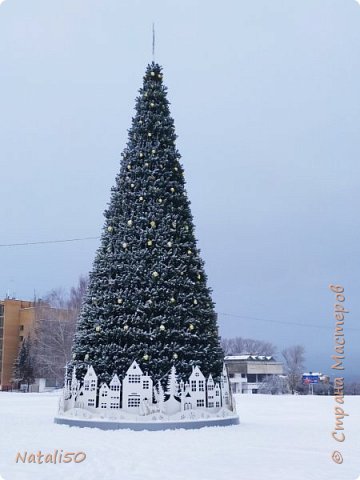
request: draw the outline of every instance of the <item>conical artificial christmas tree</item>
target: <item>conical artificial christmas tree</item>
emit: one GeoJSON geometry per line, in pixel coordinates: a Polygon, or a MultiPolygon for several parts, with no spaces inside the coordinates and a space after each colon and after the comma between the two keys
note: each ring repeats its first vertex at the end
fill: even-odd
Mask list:
{"type": "Polygon", "coordinates": [[[83,376],[88,364],[92,365],[101,381],[109,381],[115,371],[122,377],[134,360],[156,381],[162,381],[174,364],[179,379],[186,379],[190,374],[193,366],[198,365],[206,376],[211,373],[215,378],[221,374],[223,355],[219,342],[216,314],[194,234],[194,225],[185,188],[184,173],[176,147],[174,123],[171,117],[161,67],[154,62],[147,67],[142,88],[136,102],[136,111],[129,133],[128,143],[122,155],[121,167],[105,215],[106,219],[100,245],[96,255],[74,341],[72,365],[77,367],[78,375],[83,376]]]}

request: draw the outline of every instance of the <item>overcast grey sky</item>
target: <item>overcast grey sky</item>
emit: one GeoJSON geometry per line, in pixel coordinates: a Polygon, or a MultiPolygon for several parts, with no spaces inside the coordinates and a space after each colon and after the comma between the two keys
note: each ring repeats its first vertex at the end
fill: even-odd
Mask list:
{"type": "MultiPolygon", "coordinates": [[[[118,0],[6,0],[0,7],[0,78],[1,244],[95,236],[100,235],[105,208],[126,141],[137,93],[147,63],[151,60],[151,23],[156,22],[157,37],[156,58],[162,64],[174,116],[198,237],[219,314],[220,331],[223,336],[245,336],[271,341],[280,348],[297,343],[305,345],[308,369],[330,372],[334,321],[332,315],[333,294],[327,289],[330,283],[343,283],[348,307],[346,372],[355,373],[354,363],[360,364],[359,180],[360,70],[360,7],[354,0],[226,0],[222,2],[187,0],[160,1],[118,0]]],[[[32,299],[34,291],[40,296],[56,286],[68,288],[90,269],[98,243],[97,239],[75,243],[0,248],[0,298],[9,290],[19,298],[32,299]]]]}

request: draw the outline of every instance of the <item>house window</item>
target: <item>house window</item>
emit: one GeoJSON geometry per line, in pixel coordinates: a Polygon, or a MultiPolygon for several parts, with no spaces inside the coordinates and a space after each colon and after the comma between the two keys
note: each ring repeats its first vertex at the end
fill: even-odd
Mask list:
{"type": "Polygon", "coordinates": [[[208,389],[209,391],[214,390],[214,386],[215,385],[211,384],[209,386],[208,384],[208,389]]]}
{"type": "Polygon", "coordinates": [[[110,407],[111,409],[115,409],[119,408],[119,404],[114,402],[112,403],[110,403],[110,407]]]}
{"type": "Polygon", "coordinates": [[[111,391],[120,391],[120,385],[116,384],[115,385],[111,385],[110,387],[111,391]]]}
{"type": "Polygon", "coordinates": [[[101,403],[101,407],[102,409],[107,407],[107,404],[105,403],[101,403]]]}
{"type": "Polygon", "coordinates": [[[118,401],[119,400],[119,396],[111,396],[110,399],[113,400],[118,401]]]}
{"type": "Polygon", "coordinates": [[[209,408],[213,408],[214,406],[214,402],[209,402],[208,405],[209,408]]]}
{"type": "Polygon", "coordinates": [[[84,390],[88,391],[89,389],[89,382],[90,381],[86,380],[84,382],[84,390]]]}
{"type": "Polygon", "coordinates": [[[93,391],[97,390],[96,389],[96,380],[91,380],[91,386],[90,390],[93,391]]]}
{"type": "Polygon", "coordinates": [[[213,400],[214,398],[214,396],[209,394],[208,396],[208,400],[213,400]]]}
{"type": "Polygon", "coordinates": [[[196,372],[195,375],[197,377],[199,377],[199,372],[196,372]]]}
{"type": "Polygon", "coordinates": [[[201,381],[200,379],[199,384],[199,391],[204,391],[204,381],[201,381]]]}
{"type": "Polygon", "coordinates": [[[197,402],[197,407],[204,407],[205,405],[205,403],[203,399],[198,399],[197,402]]]}
{"type": "Polygon", "coordinates": [[[191,391],[196,391],[196,381],[192,380],[191,383],[191,391]]]}
{"type": "Polygon", "coordinates": [[[24,325],[20,325],[20,331],[23,331],[24,329],[24,325]]]}
{"type": "Polygon", "coordinates": [[[219,396],[220,394],[219,390],[216,391],[216,396],[219,396]]]}
{"type": "Polygon", "coordinates": [[[141,380],[140,379],[141,376],[139,375],[130,374],[128,378],[130,384],[131,383],[140,383],[141,380]]]}
{"type": "Polygon", "coordinates": [[[148,389],[150,388],[150,384],[149,380],[144,380],[143,383],[143,389],[148,389]]]}
{"type": "Polygon", "coordinates": [[[95,400],[93,399],[88,399],[88,404],[89,408],[91,406],[95,406],[95,400]]]}
{"type": "Polygon", "coordinates": [[[189,410],[193,408],[192,407],[191,403],[188,402],[184,404],[184,408],[185,410],[189,410]]]}
{"type": "Polygon", "coordinates": [[[140,398],[138,397],[129,397],[128,400],[128,407],[138,407],[140,404],[140,398]]]}
{"type": "Polygon", "coordinates": [[[220,401],[219,403],[217,400],[216,405],[217,408],[220,407],[220,401]]]}
{"type": "Polygon", "coordinates": [[[108,394],[107,390],[103,390],[101,396],[104,397],[108,396],[108,394]]]}

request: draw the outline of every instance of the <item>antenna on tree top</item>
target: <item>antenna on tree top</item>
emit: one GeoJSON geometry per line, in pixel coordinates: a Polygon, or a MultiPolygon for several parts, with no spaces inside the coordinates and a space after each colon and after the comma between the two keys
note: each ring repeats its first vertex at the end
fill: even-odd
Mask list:
{"type": "Polygon", "coordinates": [[[155,61],[155,25],[153,22],[152,27],[152,53],[153,61],[155,61]]]}

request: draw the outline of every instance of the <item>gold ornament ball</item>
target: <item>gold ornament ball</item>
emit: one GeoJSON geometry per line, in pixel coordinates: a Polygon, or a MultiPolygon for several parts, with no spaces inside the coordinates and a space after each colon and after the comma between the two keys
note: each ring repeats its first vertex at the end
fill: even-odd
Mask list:
{"type": "Polygon", "coordinates": [[[167,242],[167,245],[170,249],[172,246],[172,242],[168,241],[170,242],[167,242]]]}
{"type": "Polygon", "coordinates": [[[100,332],[101,328],[100,326],[96,326],[96,331],[99,332],[100,332]]]}
{"type": "Polygon", "coordinates": [[[151,221],[150,224],[152,228],[155,228],[156,226],[156,222],[155,221],[151,221]]]}
{"type": "Polygon", "coordinates": [[[108,232],[112,232],[113,230],[113,228],[114,227],[110,226],[107,228],[108,232]]]}
{"type": "Polygon", "coordinates": [[[152,154],[155,154],[156,152],[157,151],[153,149],[152,152],[152,154]]]}
{"type": "Polygon", "coordinates": [[[201,278],[201,275],[199,273],[197,276],[198,280],[202,279],[201,278]]]}
{"type": "Polygon", "coordinates": [[[147,97],[148,95],[146,91],[144,94],[144,97],[147,97]]]}
{"type": "Polygon", "coordinates": [[[158,74],[158,78],[161,79],[162,78],[162,74],[158,74]]]}
{"type": "Polygon", "coordinates": [[[193,324],[190,324],[189,326],[189,330],[191,330],[191,331],[195,329],[193,328],[195,328],[193,324]]]}
{"type": "Polygon", "coordinates": [[[143,153],[141,151],[139,154],[140,159],[141,158],[143,157],[143,153]]]}
{"type": "Polygon", "coordinates": [[[158,272],[154,271],[152,274],[153,277],[156,278],[159,276],[158,272]]]}
{"type": "Polygon", "coordinates": [[[123,299],[119,298],[117,301],[118,304],[122,304],[123,303],[123,299]]]}
{"type": "Polygon", "coordinates": [[[124,325],[123,329],[126,331],[129,329],[128,325],[124,325]]]}
{"type": "Polygon", "coordinates": [[[191,252],[193,251],[189,250],[186,252],[190,255],[193,253],[191,252]]]}
{"type": "Polygon", "coordinates": [[[174,297],[171,297],[170,301],[172,302],[170,303],[175,303],[175,301],[176,301],[174,297]]]}
{"type": "Polygon", "coordinates": [[[152,101],[150,104],[151,107],[155,107],[155,105],[152,101]]]}
{"type": "Polygon", "coordinates": [[[74,353],[72,356],[73,360],[74,359],[76,358],[76,354],[74,353]]]}
{"type": "Polygon", "coordinates": [[[148,246],[152,246],[153,243],[152,240],[148,240],[147,243],[148,246]]]}
{"type": "Polygon", "coordinates": [[[193,302],[196,306],[198,303],[198,302],[195,298],[193,302]]]}
{"type": "Polygon", "coordinates": [[[148,134],[148,137],[151,137],[152,135],[152,133],[150,131],[148,134]]]}
{"type": "Polygon", "coordinates": [[[128,165],[127,168],[129,170],[131,170],[131,165],[128,165]]]}
{"type": "Polygon", "coordinates": [[[170,190],[173,194],[175,191],[175,190],[172,186],[170,190]]]}
{"type": "Polygon", "coordinates": [[[147,163],[146,161],[145,166],[148,167],[149,165],[148,161],[147,163]]]}
{"type": "Polygon", "coordinates": [[[166,327],[162,324],[163,325],[159,325],[161,326],[159,327],[161,331],[165,331],[165,329],[166,327]]]}
{"type": "Polygon", "coordinates": [[[86,354],[84,358],[85,358],[86,361],[89,360],[89,354],[86,354]]]}
{"type": "Polygon", "coordinates": [[[139,198],[139,201],[143,201],[144,199],[141,195],[139,198]]]}
{"type": "Polygon", "coordinates": [[[96,297],[92,297],[92,302],[95,303],[97,302],[97,298],[96,297]]]}
{"type": "Polygon", "coordinates": [[[143,360],[148,361],[149,360],[149,356],[150,355],[146,354],[143,356],[143,360]]]}
{"type": "Polygon", "coordinates": [[[133,183],[131,183],[131,188],[134,188],[135,186],[135,184],[133,183]]]}
{"type": "Polygon", "coordinates": [[[158,201],[158,203],[162,203],[163,202],[162,198],[159,198],[158,201]]]}
{"type": "Polygon", "coordinates": [[[128,226],[132,226],[133,223],[132,220],[128,220],[127,224],[128,226]]]}
{"type": "Polygon", "coordinates": [[[178,168],[176,167],[174,167],[174,171],[178,171],[178,168]]]}
{"type": "Polygon", "coordinates": [[[155,72],[153,71],[151,71],[151,76],[155,76],[155,72]]]}
{"type": "Polygon", "coordinates": [[[178,358],[178,354],[176,353],[174,353],[173,356],[174,359],[177,359],[178,358]]]}
{"type": "Polygon", "coordinates": [[[128,245],[125,241],[124,243],[123,241],[122,246],[125,250],[126,249],[128,245]]]}

